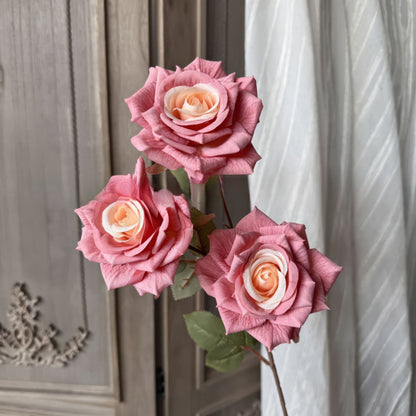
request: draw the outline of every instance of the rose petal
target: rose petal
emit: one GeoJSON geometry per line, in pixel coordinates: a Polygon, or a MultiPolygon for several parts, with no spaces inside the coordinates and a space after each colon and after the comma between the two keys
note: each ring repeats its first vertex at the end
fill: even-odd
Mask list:
{"type": "Polygon", "coordinates": [[[103,191],[97,195],[97,199],[76,211],[85,225],[78,247],[89,259],[100,263],[104,279],[109,289],[134,284],[140,293],[150,292],[158,296],[167,285],[172,284],[180,256],[185,252],[192,238],[192,224],[188,205],[183,196],[174,196],[167,189],[154,194],[148,182],[143,159],[138,160],[134,176],[126,175],[113,176],[103,191]],[[125,240],[119,234],[127,233],[127,237],[138,228],[140,236],[134,245],[131,239],[125,240]],[[103,221],[107,221],[106,226],[107,232],[103,226],[103,221]],[[112,205],[115,200],[120,205],[112,205]],[[124,208],[124,214],[120,210],[124,208]]]}
{"type": "Polygon", "coordinates": [[[182,153],[176,149],[170,146],[166,146],[164,150],[169,153],[169,155],[179,162],[180,166],[183,166],[185,170],[188,174],[190,181],[194,183],[202,183],[207,181],[213,172],[219,171],[227,163],[227,159],[223,157],[201,158],[196,155],[190,155],[182,153]]]}
{"type": "MultiPolygon", "coordinates": [[[[179,136],[190,134],[191,129],[193,129],[198,125],[198,131],[200,134],[212,132],[222,124],[229,114],[230,110],[228,103],[228,95],[227,91],[222,84],[215,80],[204,77],[199,73],[194,73],[194,71],[189,71],[183,73],[172,81],[169,79],[166,80],[165,85],[160,87],[167,91],[172,88],[178,85],[182,86],[183,85],[191,86],[204,83],[209,87],[214,88],[217,92],[219,96],[219,108],[216,116],[210,123],[205,120],[184,121],[178,120],[173,120],[167,116],[163,111],[160,115],[160,118],[163,123],[174,131],[179,136]]],[[[160,98],[159,105],[163,109],[164,101],[164,95],[160,98]]]]}
{"type": "Polygon", "coordinates": [[[251,135],[247,133],[240,123],[235,123],[234,130],[230,136],[223,136],[216,140],[208,143],[201,147],[201,154],[205,157],[212,157],[224,155],[230,155],[235,154],[243,150],[250,143],[251,139],[251,135]]]}
{"type": "Polygon", "coordinates": [[[309,252],[309,256],[311,263],[311,268],[316,271],[317,274],[319,274],[322,280],[325,292],[325,296],[331,288],[339,274],[341,273],[342,267],[338,265],[315,249],[311,249],[309,252]]]}
{"type": "Polygon", "coordinates": [[[255,206],[253,210],[247,215],[237,224],[236,229],[243,232],[249,232],[256,231],[261,229],[261,227],[266,227],[270,226],[271,227],[276,226],[276,223],[272,220],[255,206]]]}
{"type": "Polygon", "coordinates": [[[85,258],[86,258],[90,261],[98,262],[102,261],[103,258],[100,252],[97,248],[94,240],[93,235],[89,227],[84,227],[82,230],[82,235],[80,240],[77,245],[76,249],[82,252],[85,258]]]}
{"type": "Polygon", "coordinates": [[[134,265],[126,264],[111,265],[106,263],[101,263],[101,271],[108,289],[109,290],[126,286],[131,284],[135,284],[143,279],[145,272],[136,269],[134,265]]]}
{"type": "Polygon", "coordinates": [[[144,129],[137,135],[130,140],[135,148],[146,153],[149,158],[155,162],[163,165],[167,167],[168,169],[175,170],[181,167],[181,164],[177,160],[170,156],[168,152],[164,151],[167,145],[155,140],[151,133],[144,129]]]}
{"type": "Polygon", "coordinates": [[[171,169],[176,169],[181,166],[188,172],[191,182],[198,183],[206,182],[209,177],[215,174],[249,174],[253,172],[254,166],[260,158],[251,144],[251,139],[262,108],[261,100],[257,98],[254,78],[246,77],[236,79],[234,74],[226,75],[220,63],[197,58],[184,69],[177,67],[175,72],[164,70],[158,67],[151,69],[145,86],[126,101],[132,113],[132,120],[142,126],[147,132],[141,133],[132,139],[134,146],[145,153],[150,159],[171,169]],[[198,88],[206,89],[206,99],[201,98],[200,103],[183,101],[187,90],[198,88]],[[212,101],[210,97],[218,97],[219,108],[217,112],[217,100],[212,101]],[[183,155],[172,154],[172,149],[183,155]]]}
{"type": "Polygon", "coordinates": [[[257,96],[257,90],[256,81],[254,77],[252,76],[248,76],[250,77],[241,77],[236,79],[236,81],[240,83],[240,88],[256,96],[257,96]]]}
{"type": "Polygon", "coordinates": [[[141,115],[154,105],[157,85],[166,77],[172,73],[172,72],[159,67],[149,69],[149,75],[144,86],[131,96],[125,100],[125,101],[128,106],[132,116],[131,121],[143,126],[146,123],[141,115]]]}
{"type": "Polygon", "coordinates": [[[243,126],[249,134],[254,134],[254,131],[259,121],[260,114],[262,110],[263,106],[262,101],[254,95],[246,91],[240,91],[236,104],[234,112],[234,118],[241,122],[243,126]]]}
{"type": "MultiPolygon", "coordinates": [[[[210,254],[196,262],[196,270],[202,286],[208,294],[216,298],[219,311],[229,333],[245,330],[267,346],[270,350],[280,343],[298,340],[300,328],[311,312],[327,309],[325,301],[324,275],[329,286],[342,269],[317,252],[309,250],[304,225],[289,223],[277,224],[255,207],[252,212],[240,221],[234,230],[215,230],[210,237],[210,254]],[[271,310],[262,308],[264,299],[270,299],[267,284],[265,287],[267,291],[253,283],[251,288],[247,287],[247,276],[252,279],[255,272],[264,262],[269,268],[271,263],[276,265],[276,272],[285,294],[276,308],[271,310]],[[280,253],[275,262],[269,257],[273,253],[280,253]],[[285,276],[285,286],[281,280],[285,276]],[[250,275],[244,276],[248,269],[250,275]]],[[[271,296],[276,295],[276,288],[272,286],[273,292],[271,296]]],[[[275,277],[271,268],[271,278],[275,277]]]]}
{"type": "Polygon", "coordinates": [[[262,325],[266,322],[266,318],[256,318],[248,316],[242,316],[239,314],[223,308],[219,305],[218,309],[222,320],[226,329],[226,333],[228,334],[252,329],[262,325]]]}
{"type": "Polygon", "coordinates": [[[152,293],[156,298],[159,297],[162,291],[173,284],[174,276],[179,262],[179,258],[178,260],[167,265],[162,268],[155,271],[151,273],[147,273],[143,279],[139,282],[133,285],[135,288],[141,296],[147,293],[152,293]]]}
{"type": "Polygon", "coordinates": [[[297,295],[289,310],[285,313],[275,313],[275,324],[284,325],[294,327],[299,327],[303,325],[312,310],[314,301],[314,295],[315,283],[308,274],[304,273],[298,286],[297,295]]]}
{"type": "Polygon", "coordinates": [[[293,328],[287,326],[279,325],[273,325],[270,321],[266,321],[264,324],[258,327],[250,329],[247,332],[267,347],[269,351],[278,345],[284,343],[289,343],[294,333],[293,328]]]}
{"type": "Polygon", "coordinates": [[[195,70],[203,72],[214,78],[218,78],[226,76],[226,74],[222,66],[222,61],[209,61],[198,57],[183,69],[185,70],[195,70]]]}
{"type": "Polygon", "coordinates": [[[135,171],[133,178],[136,185],[136,189],[133,193],[137,199],[143,203],[146,208],[150,211],[150,213],[153,217],[157,217],[158,213],[158,210],[155,203],[153,199],[153,193],[150,186],[145,169],[145,164],[143,159],[139,158],[136,164],[135,171]]]}

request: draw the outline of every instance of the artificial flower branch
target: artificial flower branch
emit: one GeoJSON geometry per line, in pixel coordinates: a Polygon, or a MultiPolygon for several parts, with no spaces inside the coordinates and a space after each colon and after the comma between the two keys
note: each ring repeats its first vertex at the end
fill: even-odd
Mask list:
{"type": "Polygon", "coordinates": [[[148,79],[142,88],[126,100],[134,122],[143,128],[131,143],[156,164],[147,170],[148,174],[163,174],[169,168],[184,193],[177,196],[165,188],[155,192],[150,186],[142,157],[138,159],[134,175],[113,175],[103,190],[90,202],[76,211],[83,224],[82,236],[77,247],[87,259],[99,263],[108,290],[133,284],[140,295],[151,293],[158,297],[169,285],[176,300],[192,296],[201,289],[216,300],[219,317],[205,311],[196,311],[184,316],[189,335],[206,352],[206,365],[223,372],[235,370],[243,360],[244,351],[251,351],[272,369],[283,410],[287,414],[284,397],[271,351],[280,344],[298,340],[301,327],[311,313],[328,309],[325,298],[342,269],[316,249],[310,248],[304,225],[290,222],[276,223],[256,207],[234,226],[226,203],[222,174],[251,174],[260,158],[251,142],[263,106],[258,96],[254,77],[235,78],[235,74],[226,74],[221,63],[197,58],[186,67],[171,71],[160,67],[150,68],[148,79]],[[204,185],[213,175],[218,175],[222,201],[229,225],[228,229],[214,229],[213,214],[203,215],[205,193],[204,185]],[[253,348],[258,340],[267,348],[269,361],[253,348]],[[182,259],[188,249],[197,255],[195,260],[182,259]]]}
{"type": "MultiPolygon", "coordinates": [[[[284,416],[288,416],[284,395],[281,386],[280,381],[272,352],[267,350],[269,360],[265,359],[262,355],[252,348],[244,345],[241,349],[249,351],[257,356],[260,360],[271,368],[275,382],[276,387],[278,392],[279,398],[284,416]]],[[[221,175],[218,176],[221,194],[224,210],[228,219],[229,224],[231,229],[234,228],[230,214],[228,208],[226,200],[223,179],[221,175]]]]}
{"type": "Polygon", "coordinates": [[[277,390],[282,409],[284,416],[288,416],[285,400],[280,382],[277,371],[277,368],[275,364],[274,359],[272,352],[268,352],[269,361],[254,349],[245,345],[241,348],[244,350],[249,351],[255,355],[265,364],[270,367],[271,367],[277,390]]]}
{"type": "Polygon", "coordinates": [[[269,366],[270,366],[270,362],[258,352],[254,349],[246,345],[242,346],[242,349],[250,352],[257,356],[263,363],[269,366]]]}

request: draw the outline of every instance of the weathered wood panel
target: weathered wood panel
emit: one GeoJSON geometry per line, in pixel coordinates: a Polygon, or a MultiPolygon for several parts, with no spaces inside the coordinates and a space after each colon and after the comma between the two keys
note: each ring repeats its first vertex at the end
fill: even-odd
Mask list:
{"type": "Polygon", "coordinates": [[[32,296],[42,296],[40,325],[52,323],[62,332],[57,341],[63,342],[74,335],[79,326],[88,328],[90,333],[85,350],[64,368],[14,366],[9,364],[0,364],[0,412],[11,414],[14,405],[17,413],[24,414],[32,407],[39,414],[51,414],[61,400],[75,403],[67,409],[84,408],[86,414],[113,414],[117,395],[117,369],[113,296],[108,294],[103,284],[98,265],[85,262],[75,249],[80,233],[80,225],[73,210],[93,197],[106,181],[110,173],[107,121],[104,2],[100,0],[84,2],[35,0],[29,1],[0,0],[0,63],[3,81],[0,90],[0,184],[1,188],[0,233],[0,322],[7,327],[6,313],[10,299],[10,290],[14,282],[26,282],[32,296]]]}
{"type": "MultiPolygon", "coordinates": [[[[112,174],[124,174],[132,172],[140,154],[132,145],[129,139],[138,133],[139,127],[130,121],[130,113],[124,100],[142,87],[148,75],[149,59],[149,9],[147,0],[125,0],[121,1],[109,0],[106,7],[107,39],[108,85],[110,119],[112,174]]],[[[150,295],[140,297],[133,287],[117,290],[118,330],[118,339],[120,359],[121,402],[118,408],[118,415],[156,415],[154,313],[154,298],[150,295]]]]}
{"type": "MultiPolygon", "coordinates": [[[[165,416],[212,415],[236,414],[241,410],[246,409],[252,401],[259,397],[260,385],[260,371],[258,361],[255,357],[248,357],[243,364],[236,372],[229,374],[222,374],[206,368],[203,363],[204,353],[198,349],[188,336],[182,315],[198,309],[203,309],[212,306],[207,297],[201,295],[180,301],[174,301],[170,293],[165,291],[157,305],[158,321],[157,342],[160,346],[156,360],[165,373],[165,391],[158,401],[160,414],[165,416]]],[[[236,72],[238,76],[244,75],[244,1],[208,0],[185,0],[177,1],[156,1],[157,27],[152,33],[156,33],[157,53],[152,54],[158,59],[154,63],[169,68],[186,65],[198,55],[213,60],[222,60],[227,71],[236,72]]],[[[238,220],[249,211],[249,197],[246,177],[227,177],[225,183],[231,212],[234,220],[238,220]]],[[[206,211],[217,213],[217,221],[220,228],[226,221],[218,189],[214,187],[206,196],[206,211]]]]}

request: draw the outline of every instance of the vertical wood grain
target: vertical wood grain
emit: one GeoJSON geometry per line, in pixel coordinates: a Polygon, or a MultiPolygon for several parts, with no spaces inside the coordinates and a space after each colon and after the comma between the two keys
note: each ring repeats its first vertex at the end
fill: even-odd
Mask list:
{"type": "MultiPolygon", "coordinates": [[[[157,304],[158,320],[157,342],[161,345],[161,350],[157,356],[158,362],[165,372],[165,397],[159,399],[158,415],[171,416],[237,414],[242,404],[258,397],[260,388],[260,374],[258,361],[248,358],[236,372],[224,375],[201,366],[200,360],[203,353],[197,349],[187,333],[183,315],[199,308],[206,301],[204,296],[174,301],[170,292],[166,290],[157,304]]],[[[240,76],[244,74],[244,1],[235,1],[211,0],[199,3],[192,0],[168,1],[158,2],[156,23],[158,27],[155,32],[163,39],[163,46],[159,47],[158,64],[171,69],[177,65],[183,67],[193,60],[197,54],[206,53],[205,59],[222,60],[227,71],[231,72],[235,71],[240,76]],[[197,45],[204,40],[206,45],[197,45]],[[205,16],[201,17],[201,11],[205,11],[205,16]],[[200,30],[206,31],[201,37],[200,30]]],[[[226,177],[226,185],[230,207],[234,220],[239,219],[249,211],[249,201],[247,181],[246,177],[226,177]]],[[[221,228],[225,221],[218,189],[215,185],[206,195],[207,212],[215,212],[218,216],[218,224],[221,228]]]]}
{"type": "Polygon", "coordinates": [[[11,286],[15,281],[26,282],[32,296],[42,296],[40,324],[46,326],[51,322],[62,331],[57,342],[63,342],[74,334],[78,326],[88,326],[90,333],[85,350],[66,367],[57,369],[15,367],[4,365],[0,366],[0,403],[10,402],[28,408],[31,402],[38,413],[53,405],[62,400],[77,402],[81,394],[89,414],[95,414],[103,402],[108,408],[104,414],[113,414],[110,408],[117,394],[117,367],[115,359],[114,318],[111,295],[107,294],[98,265],[84,261],[75,249],[80,233],[80,224],[73,210],[94,197],[107,180],[110,173],[107,118],[107,92],[104,26],[104,0],[91,0],[87,2],[34,0],[30,1],[0,0],[0,65],[3,74],[0,90],[0,184],[1,188],[0,233],[0,322],[7,325],[6,311],[9,303],[11,286]],[[20,401],[11,393],[19,391],[20,401]]]}
{"type": "Polygon", "coordinates": [[[133,171],[139,152],[132,147],[130,139],[139,132],[139,127],[134,123],[130,122],[130,113],[124,99],[129,97],[144,85],[148,75],[149,61],[149,12],[148,1],[140,0],[127,0],[123,1],[109,0],[106,9],[107,31],[108,73],[108,82],[111,138],[111,149],[112,171],[116,174],[125,174],[133,171]]]}
{"type": "MultiPolygon", "coordinates": [[[[138,133],[139,127],[130,121],[130,113],[124,100],[141,88],[147,79],[149,63],[149,8],[147,0],[127,0],[121,1],[109,0],[106,5],[108,76],[111,146],[112,174],[131,173],[139,156],[143,156],[132,145],[129,139],[138,133]]],[[[128,287],[117,290],[118,332],[119,356],[120,362],[121,402],[118,408],[118,416],[143,415],[152,416],[156,414],[154,316],[154,299],[152,295],[139,296],[134,288],[128,287]]]]}
{"type": "Polygon", "coordinates": [[[164,60],[164,67],[170,69],[175,69],[176,65],[183,67],[195,58],[197,50],[197,28],[196,24],[197,12],[197,1],[193,0],[163,0],[163,18],[164,60]]]}

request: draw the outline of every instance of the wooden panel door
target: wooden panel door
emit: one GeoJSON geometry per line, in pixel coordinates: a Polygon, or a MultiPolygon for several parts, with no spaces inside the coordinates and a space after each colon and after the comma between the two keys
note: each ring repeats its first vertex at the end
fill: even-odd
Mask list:
{"type": "Polygon", "coordinates": [[[107,181],[111,172],[111,147],[115,172],[132,170],[130,153],[124,151],[131,135],[118,125],[129,125],[129,117],[122,99],[146,77],[148,62],[148,37],[146,29],[134,38],[136,25],[148,26],[148,1],[105,2],[101,0],[0,0],[0,241],[0,415],[8,415],[155,415],[153,301],[151,297],[140,298],[133,289],[128,288],[116,294],[107,292],[98,265],[84,260],[75,247],[80,235],[80,224],[73,210],[94,197],[107,181]],[[118,63],[114,56],[123,55],[123,64],[118,63]],[[113,88],[108,91],[107,73],[113,88]],[[128,36],[129,44],[125,44],[123,36],[128,36]],[[112,37],[108,33],[108,27],[112,28],[112,37]],[[128,56],[139,57],[129,61],[128,56]],[[107,60],[107,47],[111,58],[107,60]],[[37,295],[42,301],[36,304],[37,295]]]}
{"type": "MultiPolygon", "coordinates": [[[[230,374],[221,374],[204,365],[204,352],[198,348],[188,336],[182,314],[205,308],[216,313],[215,300],[200,293],[192,298],[174,301],[170,292],[166,290],[157,304],[157,361],[160,373],[164,378],[164,386],[158,397],[158,416],[216,416],[259,415],[260,370],[258,360],[255,356],[246,357],[239,369],[230,374]]],[[[244,76],[244,1],[218,0],[177,0],[156,2],[155,12],[157,26],[154,31],[154,63],[173,70],[176,65],[185,66],[197,56],[212,60],[222,60],[227,73],[236,72],[237,76],[244,76]]],[[[231,213],[235,223],[250,210],[247,177],[225,177],[225,186],[231,213]]],[[[217,224],[221,228],[227,221],[221,204],[220,191],[213,189],[206,196],[206,212],[215,212],[217,224]]]]}
{"type": "MultiPolygon", "coordinates": [[[[156,363],[165,374],[165,392],[159,396],[157,413],[161,415],[233,415],[245,409],[255,409],[259,391],[259,367],[255,358],[248,358],[237,372],[227,375],[217,373],[203,366],[203,356],[186,334],[182,314],[202,307],[213,308],[212,301],[202,296],[174,303],[169,292],[165,293],[155,310],[153,296],[140,297],[132,287],[107,293],[98,265],[84,260],[75,248],[80,235],[80,224],[73,210],[93,198],[112,174],[124,174],[132,171],[139,154],[131,146],[130,139],[137,131],[123,100],[143,85],[147,77],[149,63],[172,67],[189,63],[196,55],[223,61],[228,72],[243,74],[244,3],[239,0],[153,0],[0,0],[0,270],[0,415],[39,415],[58,416],[81,415],[156,416],[156,363]],[[155,319],[158,326],[155,343],[155,319]],[[50,323],[60,332],[50,330],[50,323]]],[[[249,210],[246,178],[226,178],[230,207],[236,221],[249,210]]],[[[219,224],[223,223],[217,195],[207,195],[207,211],[216,211],[219,224]]]]}

